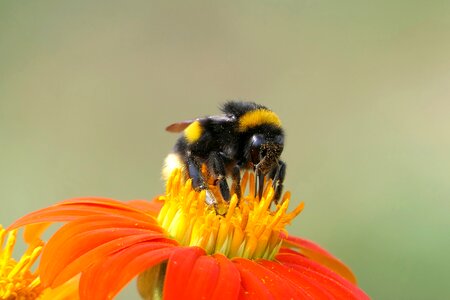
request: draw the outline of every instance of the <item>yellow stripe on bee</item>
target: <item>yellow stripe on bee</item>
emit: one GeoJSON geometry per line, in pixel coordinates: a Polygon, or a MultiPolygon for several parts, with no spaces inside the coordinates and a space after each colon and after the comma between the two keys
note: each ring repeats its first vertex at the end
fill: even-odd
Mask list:
{"type": "Polygon", "coordinates": [[[281,122],[277,115],[271,111],[266,109],[259,109],[251,111],[246,113],[240,118],[239,123],[239,132],[243,132],[250,128],[252,128],[260,125],[267,124],[273,125],[279,128],[281,127],[281,122]]]}
{"type": "Polygon", "coordinates": [[[199,121],[195,121],[189,125],[184,131],[184,134],[186,138],[189,143],[193,143],[197,141],[201,136],[203,132],[203,129],[199,121]]]}

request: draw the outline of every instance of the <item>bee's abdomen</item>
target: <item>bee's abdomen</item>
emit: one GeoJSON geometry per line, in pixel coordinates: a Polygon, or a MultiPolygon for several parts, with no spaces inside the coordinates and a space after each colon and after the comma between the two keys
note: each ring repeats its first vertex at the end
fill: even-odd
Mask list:
{"type": "Polygon", "coordinates": [[[199,140],[203,133],[204,129],[201,123],[197,120],[190,124],[184,131],[184,135],[186,139],[187,142],[191,144],[196,142],[199,140]]]}
{"type": "Polygon", "coordinates": [[[175,152],[168,154],[164,161],[163,169],[162,170],[162,178],[167,181],[170,176],[174,170],[179,168],[180,169],[184,171],[185,169],[185,165],[184,161],[182,157],[179,153],[175,152]]]}

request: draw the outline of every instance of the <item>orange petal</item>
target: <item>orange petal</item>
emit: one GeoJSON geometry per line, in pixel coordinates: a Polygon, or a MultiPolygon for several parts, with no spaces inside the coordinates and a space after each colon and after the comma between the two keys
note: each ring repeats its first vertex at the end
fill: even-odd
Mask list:
{"type": "Polygon", "coordinates": [[[103,214],[112,215],[122,215],[137,219],[144,220],[156,223],[153,217],[147,212],[133,206],[117,200],[104,198],[78,198],[74,199],[70,199],[48,207],[33,212],[15,221],[8,229],[14,229],[21,226],[37,223],[50,222],[62,222],[74,220],[86,216],[103,214]]]}
{"type": "Polygon", "coordinates": [[[62,285],[54,289],[47,289],[39,296],[38,300],[52,300],[56,299],[63,300],[76,300],[80,299],[79,296],[79,287],[80,275],[77,275],[66,282],[62,285]]]}
{"type": "Polygon", "coordinates": [[[52,223],[39,223],[37,224],[31,224],[26,226],[23,234],[24,240],[26,243],[30,244],[37,239],[41,239],[40,238],[43,233],[51,224],[52,223]]]}
{"type": "MultiPolygon", "coordinates": [[[[300,253],[313,260],[323,265],[339,274],[351,282],[356,284],[356,278],[352,271],[347,266],[334,256],[318,245],[310,241],[293,236],[289,236],[283,241],[289,246],[294,247],[300,249],[300,253]]],[[[281,249],[280,252],[284,252],[281,249]]]]}
{"type": "MultiPolygon", "coordinates": [[[[240,270],[244,269],[250,271],[253,275],[253,276],[257,277],[275,299],[304,299],[308,296],[303,289],[298,288],[297,286],[261,265],[253,261],[246,259],[241,258],[237,258],[232,260],[237,266],[240,270]]],[[[246,289],[250,292],[254,292],[252,290],[246,289]]]]}
{"type": "Polygon", "coordinates": [[[156,247],[168,247],[173,245],[169,240],[157,238],[153,236],[149,236],[148,234],[141,234],[139,235],[133,235],[120,238],[113,240],[85,253],[65,266],[61,272],[57,274],[53,282],[53,286],[58,286],[66,281],[73,276],[87,269],[92,263],[100,260],[118,251],[120,251],[135,244],[142,243],[151,243],[156,247]]]}
{"type": "Polygon", "coordinates": [[[304,274],[315,281],[334,296],[336,299],[356,299],[354,300],[370,299],[367,295],[355,285],[341,276],[318,263],[299,254],[279,253],[275,258],[283,265],[293,268],[299,272],[304,274]]]}
{"type": "MultiPolygon", "coordinates": [[[[102,215],[85,217],[68,223],[55,233],[49,241],[44,249],[39,269],[42,274],[42,281],[45,286],[52,285],[56,277],[71,263],[86,253],[104,244],[127,236],[140,235],[145,235],[150,239],[160,238],[164,237],[162,230],[159,226],[122,216],[113,216],[102,215]]],[[[116,250],[129,246],[118,243],[116,250]]]]}
{"type": "MultiPolygon", "coordinates": [[[[143,212],[138,205],[133,205],[133,201],[142,202],[146,200],[134,200],[129,201],[131,205],[126,202],[121,201],[109,198],[97,197],[81,197],[79,198],[74,198],[62,201],[60,204],[65,205],[69,205],[73,204],[78,205],[82,204],[83,205],[90,205],[95,207],[99,207],[115,208],[119,210],[130,211],[136,211],[143,212]]],[[[152,205],[146,207],[152,207],[152,205]]]]}
{"type": "Polygon", "coordinates": [[[131,280],[140,273],[168,259],[172,252],[178,249],[171,245],[161,245],[156,243],[146,242],[142,242],[131,246],[113,254],[93,265],[82,274],[80,281],[80,295],[82,299],[111,299],[131,280]]]}
{"type": "Polygon", "coordinates": [[[146,200],[135,200],[127,201],[126,203],[131,206],[147,213],[155,217],[159,214],[159,212],[164,204],[164,200],[159,200],[159,197],[157,197],[150,201],[146,200]]]}

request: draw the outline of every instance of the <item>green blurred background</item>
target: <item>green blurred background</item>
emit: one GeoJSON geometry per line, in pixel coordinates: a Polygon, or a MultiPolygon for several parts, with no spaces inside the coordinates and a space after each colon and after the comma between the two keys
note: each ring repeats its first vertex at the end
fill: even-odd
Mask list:
{"type": "MultiPolygon", "coordinates": [[[[306,209],[290,228],[291,232],[316,241],[345,261],[357,274],[361,287],[375,299],[450,299],[450,132],[450,1],[263,1],[220,2],[211,1],[191,2],[141,1],[1,1],[0,6],[0,197],[2,205],[0,222],[6,225],[25,213],[69,197],[96,195],[121,199],[150,198],[164,190],[159,171],[163,160],[177,137],[165,132],[164,127],[172,122],[218,112],[218,105],[228,99],[252,100],[265,104],[278,113],[288,133],[284,157],[288,164],[287,189],[292,191],[296,201],[305,200],[306,209]]],[[[132,285],[117,299],[137,297],[132,285]]]]}

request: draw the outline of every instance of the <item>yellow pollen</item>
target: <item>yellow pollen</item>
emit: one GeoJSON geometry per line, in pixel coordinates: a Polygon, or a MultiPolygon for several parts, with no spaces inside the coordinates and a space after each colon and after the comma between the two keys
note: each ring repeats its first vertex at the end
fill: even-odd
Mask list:
{"type": "Polygon", "coordinates": [[[19,260],[18,262],[12,258],[12,254],[16,241],[17,230],[13,230],[8,233],[0,225],[0,299],[37,299],[41,294],[43,289],[40,283],[40,279],[37,274],[33,273],[30,269],[40,255],[43,245],[43,241],[37,240],[30,244],[28,248],[19,260]]]}
{"type": "MultiPolygon", "coordinates": [[[[280,234],[285,231],[285,227],[303,210],[303,202],[291,212],[287,213],[290,200],[290,193],[286,191],[278,205],[272,205],[275,193],[270,179],[266,181],[262,198],[255,197],[255,177],[253,173],[244,172],[241,182],[241,200],[234,193],[228,203],[219,198],[216,206],[206,204],[206,190],[198,192],[193,189],[191,180],[183,181],[182,170],[176,169],[168,179],[165,195],[160,197],[165,203],[158,216],[158,221],[168,234],[184,246],[198,246],[203,248],[208,254],[221,253],[230,258],[237,257],[252,259],[262,258],[267,259],[273,259],[281,246],[280,234]],[[245,194],[246,186],[249,186],[249,193],[245,194]]],[[[220,195],[216,186],[210,185],[210,189],[214,195],[220,195]]]]}

